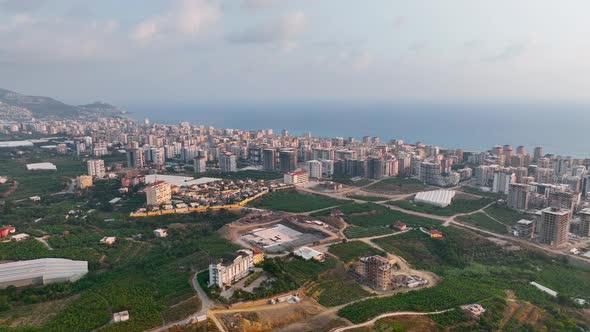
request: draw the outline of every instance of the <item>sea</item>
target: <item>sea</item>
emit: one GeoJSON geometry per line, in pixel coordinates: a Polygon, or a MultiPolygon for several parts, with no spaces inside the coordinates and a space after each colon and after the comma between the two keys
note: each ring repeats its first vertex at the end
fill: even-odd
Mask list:
{"type": "Polygon", "coordinates": [[[187,121],[192,124],[213,126],[219,128],[237,128],[247,130],[272,129],[277,133],[286,128],[292,135],[310,132],[315,136],[332,137],[350,137],[377,136],[382,141],[398,139],[413,143],[418,141],[446,148],[462,148],[468,151],[485,151],[496,145],[512,144],[514,149],[523,144],[531,154],[534,146],[543,146],[546,153],[579,158],[590,157],[590,105],[579,105],[551,103],[543,104],[480,104],[458,103],[451,104],[383,103],[322,103],[219,104],[211,105],[200,104],[192,105],[127,105],[124,109],[130,112],[130,116],[140,122],[146,118],[155,123],[174,124],[187,121]]]}

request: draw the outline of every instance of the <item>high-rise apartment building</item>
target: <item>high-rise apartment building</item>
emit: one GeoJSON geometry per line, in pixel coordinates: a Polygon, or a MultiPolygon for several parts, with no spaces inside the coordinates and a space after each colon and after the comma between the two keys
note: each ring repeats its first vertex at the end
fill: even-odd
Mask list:
{"type": "Polygon", "coordinates": [[[322,162],[317,160],[312,160],[307,162],[307,166],[309,175],[309,177],[315,179],[319,179],[321,178],[323,173],[322,168],[322,162]]]}
{"type": "Polygon", "coordinates": [[[547,244],[555,247],[559,247],[567,243],[570,223],[570,211],[556,207],[550,207],[543,210],[542,211],[539,239],[541,243],[547,244]]]}
{"type": "Polygon", "coordinates": [[[528,210],[528,207],[530,195],[529,186],[525,184],[513,183],[509,185],[508,199],[507,203],[510,208],[518,210],[528,210]]]}
{"type": "Polygon", "coordinates": [[[237,159],[235,155],[231,153],[223,153],[219,158],[219,164],[221,172],[236,172],[237,170],[237,159]]]}
{"type": "Polygon", "coordinates": [[[296,151],[291,149],[284,149],[279,152],[280,169],[282,173],[288,173],[292,172],[296,170],[296,162],[297,160],[296,151]]]}
{"type": "Polygon", "coordinates": [[[100,159],[97,159],[93,160],[88,160],[87,163],[87,175],[93,177],[103,178],[105,175],[105,167],[104,160],[100,159]]]}
{"type": "Polygon", "coordinates": [[[510,184],[515,182],[516,177],[514,173],[510,170],[506,169],[495,171],[493,181],[492,191],[498,193],[508,194],[509,188],[510,188],[510,184]]]}
{"type": "Polygon", "coordinates": [[[580,211],[580,215],[581,223],[579,231],[579,235],[586,237],[590,237],[590,208],[585,208],[580,211]]]}
{"type": "Polygon", "coordinates": [[[372,179],[382,179],[385,173],[385,163],[383,159],[381,158],[370,158],[368,161],[368,177],[372,179]]]}
{"type": "Polygon", "coordinates": [[[533,160],[537,163],[540,158],[544,157],[544,154],[543,147],[535,147],[534,151],[534,155],[533,160]]]}
{"type": "Polygon", "coordinates": [[[393,262],[384,257],[375,255],[376,256],[361,257],[355,271],[362,281],[374,289],[383,291],[391,288],[392,284],[391,278],[394,264],[393,262]]]}
{"type": "Polygon", "coordinates": [[[202,173],[206,172],[206,166],[207,158],[204,156],[199,156],[194,158],[194,163],[193,165],[195,173],[202,173]]]}
{"type": "Polygon", "coordinates": [[[137,148],[134,148],[127,150],[127,164],[129,168],[143,168],[145,164],[144,154],[144,150],[142,149],[137,148]]]}
{"type": "Polygon", "coordinates": [[[262,157],[263,169],[266,171],[276,171],[277,167],[276,166],[276,150],[274,149],[264,149],[262,152],[262,157]]]}

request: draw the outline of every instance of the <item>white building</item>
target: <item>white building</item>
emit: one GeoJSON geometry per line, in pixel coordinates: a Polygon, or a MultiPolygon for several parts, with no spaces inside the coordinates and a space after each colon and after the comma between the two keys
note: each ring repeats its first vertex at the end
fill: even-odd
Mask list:
{"type": "Polygon", "coordinates": [[[168,236],[168,231],[166,229],[162,229],[161,228],[154,230],[154,236],[155,236],[159,238],[163,238],[168,236]]]}
{"type": "Polygon", "coordinates": [[[292,172],[284,174],[284,183],[287,184],[298,185],[302,185],[307,184],[309,180],[309,176],[307,172],[302,170],[292,172]]]}
{"type": "Polygon", "coordinates": [[[88,160],[87,163],[87,175],[92,177],[96,177],[103,178],[105,175],[105,169],[104,160],[100,159],[96,159],[94,160],[88,160]]]}
{"type": "Polygon", "coordinates": [[[413,200],[417,203],[427,204],[443,208],[451,204],[453,199],[455,196],[455,190],[435,190],[433,191],[429,191],[417,193],[413,200]]]}
{"type": "Polygon", "coordinates": [[[0,289],[10,286],[22,287],[32,285],[44,285],[59,282],[73,282],[79,279],[88,273],[88,261],[75,261],[67,259],[57,258],[44,258],[41,259],[22,261],[0,264],[0,289]]]}
{"type": "Polygon", "coordinates": [[[209,286],[217,286],[222,288],[226,285],[230,285],[234,283],[248,275],[254,266],[254,256],[252,251],[248,250],[239,250],[236,257],[232,260],[226,260],[222,259],[216,264],[209,264],[209,286]]]}
{"type": "Polygon", "coordinates": [[[309,175],[310,178],[319,179],[321,178],[323,173],[322,168],[322,162],[321,162],[317,160],[312,160],[307,162],[307,166],[309,175]]]}
{"type": "Polygon", "coordinates": [[[146,195],[147,205],[153,206],[157,206],[171,202],[171,187],[169,183],[162,181],[158,181],[148,185],[146,189],[146,195]]]}
{"type": "Polygon", "coordinates": [[[516,178],[515,173],[509,170],[499,170],[494,173],[492,192],[499,193],[508,194],[509,192],[510,184],[515,182],[516,178]]]}
{"type": "Polygon", "coordinates": [[[324,254],[318,251],[308,247],[301,247],[293,252],[293,254],[304,259],[305,260],[315,260],[319,262],[324,262],[325,258],[324,254]]]}
{"type": "Polygon", "coordinates": [[[130,319],[130,316],[128,311],[122,311],[113,314],[113,322],[115,323],[127,321],[130,319]]]}
{"type": "Polygon", "coordinates": [[[116,237],[103,237],[100,241],[101,244],[105,244],[110,245],[114,244],[116,241],[116,237]]]}
{"type": "Polygon", "coordinates": [[[48,162],[41,162],[43,163],[39,163],[27,164],[26,166],[27,170],[57,170],[57,166],[52,163],[48,162]]]}

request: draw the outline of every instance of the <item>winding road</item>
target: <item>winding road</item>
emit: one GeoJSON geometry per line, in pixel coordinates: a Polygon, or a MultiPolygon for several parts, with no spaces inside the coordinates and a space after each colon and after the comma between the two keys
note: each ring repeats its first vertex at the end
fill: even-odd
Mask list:
{"type": "Polygon", "coordinates": [[[417,316],[432,315],[441,314],[455,309],[446,309],[446,310],[431,312],[403,312],[405,311],[388,313],[380,315],[368,321],[358,324],[348,326],[335,329],[331,332],[341,332],[362,327],[372,326],[378,320],[390,317],[401,316],[417,316]]]}

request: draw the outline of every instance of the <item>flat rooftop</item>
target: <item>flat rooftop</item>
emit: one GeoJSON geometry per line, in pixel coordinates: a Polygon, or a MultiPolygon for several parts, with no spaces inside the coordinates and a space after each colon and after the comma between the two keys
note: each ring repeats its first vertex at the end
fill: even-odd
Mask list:
{"type": "Polygon", "coordinates": [[[269,252],[277,252],[293,250],[295,247],[299,247],[323,239],[320,236],[308,233],[303,233],[281,224],[278,224],[270,227],[257,228],[242,236],[242,239],[255,245],[269,252]]]}

